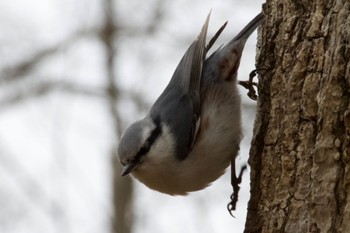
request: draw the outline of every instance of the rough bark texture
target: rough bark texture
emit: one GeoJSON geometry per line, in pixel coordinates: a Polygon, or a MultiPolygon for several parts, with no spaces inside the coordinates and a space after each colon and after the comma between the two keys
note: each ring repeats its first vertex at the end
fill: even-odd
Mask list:
{"type": "Polygon", "coordinates": [[[260,31],[258,63],[257,67],[269,69],[261,72],[259,83],[258,115],[256,120],[249,161],[251,168],[251,199],[248,205],[248,212],[245,232],[350,232],[350,101],[350,0],[293,0],[268,0],[264,6],[266,19],[260,31]]]}

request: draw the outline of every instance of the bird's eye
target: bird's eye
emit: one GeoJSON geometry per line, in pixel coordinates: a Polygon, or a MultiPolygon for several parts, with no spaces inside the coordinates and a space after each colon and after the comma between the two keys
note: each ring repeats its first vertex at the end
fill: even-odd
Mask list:
{"type": "Polygon", "coordinates": [[[150,147],[150,143],[149,140],[146,140],[142,148],[143,149],[148,149],[150,147]]]}
{"type": "Polygon", "coordinates": [[[139,154],[143,154],[147,153],[150,147],[150,144],[148,140],[146,141],[145,142],[141,147],[139,151],[139,154]]]}
{"type": "Polygon", "coordinates": [[[127,160],[127,164],[135,164],[137,162],[136,158],[132,157],[134,158],[130,158],[127,160]]]}

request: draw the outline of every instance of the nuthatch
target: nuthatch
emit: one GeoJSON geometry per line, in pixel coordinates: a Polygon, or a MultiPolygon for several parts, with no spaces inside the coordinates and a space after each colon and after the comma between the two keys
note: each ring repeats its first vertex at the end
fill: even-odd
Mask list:
{"type": "Polygon", "coordinates": [[[134,123],[126,129],[121,137],[118,149],[119,160],[124,167],[122,172],[123,176],[130,173],[137,179],[150,188],[171,195],[186,195],[187,193],[203,189],[222,175],[230,164],[234,165],[235,158],[239,150],[239,145],[242,137],[241,122],[241,108],[240,97],[237,87],[237,74],[244,45],[251,34],[261,23],[263,19],[263,14],[259,14],[232,40],[227,44],[214,52],[207,58],[206,57],[208,51],[226,26],[226,22],[206,46],[206,38],[209,19],[209,15],[198,37],[187,50],[176,69],[168,85],[153,105],[145,118],[134,123]]]}

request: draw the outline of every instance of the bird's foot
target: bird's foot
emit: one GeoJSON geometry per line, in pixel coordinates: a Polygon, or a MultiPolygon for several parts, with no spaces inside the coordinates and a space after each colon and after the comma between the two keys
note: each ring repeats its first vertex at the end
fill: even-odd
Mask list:
{"type": "MultiPolygon", "coordinates": [[[[236,206],[238,199],[238,195],[240,188],[239,184],[241,183],[242,179],[243,172],[247,169],[247,167],[246,165],[242,166],[240,173],[238,177],[236,177],[235,171],[235,167],[231,165],[232,172],[231,177],[231,184],[233,188],[233,192],[231,196],[230,197],[231,201],[228,203],[227,208],[231,216],[234,217],[233,212],[236,208],[236,206]]],[[[233,164],[234,166],[234,161],[233,164]]]]}
{"type": "Polygon", "coordinates": [[[257,87],[257,83],[252,81],[254,80],[254,77],[256,77],[258,71],[265,70],[267,69],[256,69],[252,71],[251,72],[249,75],[249,79],[246,81],[238,81],[238,84],[242,86],[246,89],[248,90],[248,94],[247,92],[248,97],[252,99],[253,100],[257,100],[257,96],[256,91],[254,87],[257,87]]]}

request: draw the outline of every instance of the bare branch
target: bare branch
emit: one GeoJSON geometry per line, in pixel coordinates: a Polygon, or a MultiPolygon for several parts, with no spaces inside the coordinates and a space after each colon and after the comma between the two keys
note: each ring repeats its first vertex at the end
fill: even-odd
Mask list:
{"type": "Polygon", "coordinates": [[[100,91],[93,88],[85,87],[78,85],[70,83],[64,82],[41,82],[34,85],[29,86],[24,90],[19,90],[11,92],[12,94],[6,96],[0,100],[0,109],[3,111],[8,107],[19,103],[25,100],[28,100],[34,98],[43,96],[52,92],[53,91],[63,91],[73,93],[77,93],[92,96],[104,96],[106,91],[100,91]]]}
{"type": "MultiPolygon", "coordinates": [[[[131,37],[145,35],[151,35],[158,31],[159,26],[159,22],[161,22],[166,14],[165,7],[166,1],[162,0],[157,0],[154,4],[153,12],[152,13],[152,17],[147,25],[143,24],[141,25],[143,26],[137,25],[128,25],[127,27],[123,27],[123,25],[114,25],[114,27],[108,29],[113,29],[114,33],[118,32],[128,37],[131,37]]],[[[103,35],[103,31],[102,34],[100,35],[103,35]]]]}
{"type": "MultiPolygon", "coordinates": [[[[92,97],[101,98],[109,98],[111,90],[107,87],[100,87],[98,88],[94,87],[86,86],[79,84],[61,81],[48,81],[44,82],[38,82],[32,85],[28,86],[24,89],[19,90],[11,91],[11,94],[7,95],[0,100],[0,112],[5,110],[10,107],[28,100],[35,98],[39,98],[57,91],[63,93],[84,95],[92,97]]],[[[149,104],[138,93],[128,90],[119,91],[121,97],[129,99],[134,103],[140,111],[144,111],[148,108],[149,104]]]]}
{"type": "Polygon", "coordinates": [[[157,31],[157,30],[159,26],[159,22],[161,22],[164,17],[165,14],[164,5],[166,1],[162,0],[157,0],[156,4],[155,2],[155,7],[153,11],[153,16],[151,21],[145,29],[144,32],[147,34],[152,34],[157,31]]]}
{"type": "Polygon", "coordinates": [[[17,80],[21,78],[30,72],[37,65],[48,57],[69,46],[74,43],[79,39],[87,36],[96,34],[97,30],[93,29],[90,30],[78,31],[63,41],[58,43],[57,44],[47,48],[45,48],[29,57],[20,63],[16,64],[6,67],[1,68],[0,73],[1,74],[0,79],[0,85],[4,83],[17,80]]]}

